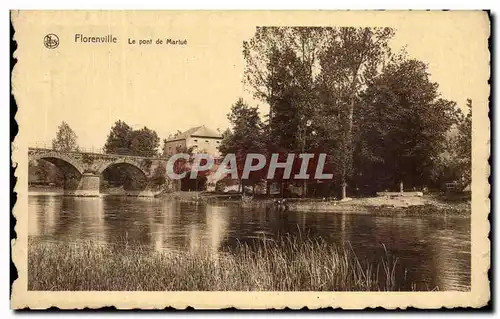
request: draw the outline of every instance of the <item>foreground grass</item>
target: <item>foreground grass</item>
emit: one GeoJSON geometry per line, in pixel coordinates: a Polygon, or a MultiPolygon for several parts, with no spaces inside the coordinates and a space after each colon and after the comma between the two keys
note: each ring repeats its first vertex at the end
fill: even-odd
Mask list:
{"type": "Polygon", "coordinates": [[[263,291],[354,291],[377,290],[399,290],[395,276],[396,260],[386,257],[376,265],[362,264],[349,247],[338,248],[321,241],[300,241],[287,238],[254,247],[241,244],[230,252],[223,252],[217,256],[206,254],[156,252],[146,248],[122,246],[111,247],[99,245],[90,241],[76,244],[40,242],[30,239],[29,243],[28,276],[28,290],[82,290],[133,291],[137,290],[156,291],[168,290],[173,291],[219,291],[223,290],[238,291],[258,290],[263,291]]]}

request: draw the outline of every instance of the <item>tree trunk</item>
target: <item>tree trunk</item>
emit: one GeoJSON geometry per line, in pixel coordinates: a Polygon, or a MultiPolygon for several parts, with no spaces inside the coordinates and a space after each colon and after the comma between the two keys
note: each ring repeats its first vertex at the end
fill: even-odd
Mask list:
{"type": "Polygon", "coordinates": [[[307,195],[307,181],[308,180],[304,179],[303,184],[302,197],[306,197],[307,195]]]}
{"type": "Polygon", "coordinates": [[[350,99],[348,117],[348,126],[347,133],[345,137],[344,153],[344,159],[342,177],[342,187],[341,200],[346,198],[347,179],[348,173],[350,170],[350,161],[352,160],[353,140],[353,119],[355,99],[355,92],[357,81],[357,75],[360,67],[360,63],[353,72],[353,81],[351,82],[350,95],[350,99]]]}
{"type": "Polygon", "coordinates": [[[400,193],[403,193],[404,191],[403,182],[401,179],[399,186],[400,193]]]}

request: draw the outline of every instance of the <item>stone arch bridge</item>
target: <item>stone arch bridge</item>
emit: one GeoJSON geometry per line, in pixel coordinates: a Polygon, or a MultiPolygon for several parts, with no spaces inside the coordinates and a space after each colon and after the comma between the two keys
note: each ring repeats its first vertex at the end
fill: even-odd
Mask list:
{"type": "Polygon", "coordinates": [[[138,196],[153,196],[160,193],[160,187],[153,185],[152,178],[156,168],[161,165],[165,168],[167,160],[162,158],[153,158],[113,154],[103,154],[83,152],[63,152],[50,149],[38,148],[28,148],[28,156],[30,162],[42,159],[47,161],[53,164],[61,170],[64,175],[64,191],[65,195],[81,196],[100,196],[100,183],[102,175],[107,169],[114,167],[120,167],[130,178],[132,182],[124,186],[127,195],[138,196]]]}

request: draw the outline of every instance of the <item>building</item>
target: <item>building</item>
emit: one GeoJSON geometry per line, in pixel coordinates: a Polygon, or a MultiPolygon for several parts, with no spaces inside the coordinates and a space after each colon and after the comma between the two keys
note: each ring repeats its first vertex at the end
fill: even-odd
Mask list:
{"type": "Polygon", "coordinates": [[[176,153],[183,152],[192,147],[193,149],[193,153],[204,153],[209,154],[217,158],[221,155],[218,148],[222,140],[222,135],[218,132],[203,126],[194,127],[184,132],[175,135],[174,137],[164,140],[164,144],[163,149],[164,155],[169,156],[176,153]]]}
{"type": "MultiPolygon", "coordinates": [[[[203,125],[201,126],[194,127],[184,132],[179,133],[170,138],[164,140],[163,151],[164,156],[168,157],[174,154],[186,152],[191,148],[193,153],[204,153],[213,156],[217,163],[220,156],[219,147],[222,140],[221,134],[203,125]]],[[[216,179],[215,181],[212,171],[208,175],[200,176],[194,180],[190,179],[188,175],[180,181],[180,191],[192,191],[215,190],[216,179]]],[[[217,165],[211,170],[215,172],[217,165]]]]}

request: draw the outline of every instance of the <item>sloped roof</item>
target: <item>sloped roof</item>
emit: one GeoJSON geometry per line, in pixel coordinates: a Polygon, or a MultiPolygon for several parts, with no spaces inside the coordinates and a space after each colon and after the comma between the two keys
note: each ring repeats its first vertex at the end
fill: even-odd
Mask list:
{"type": "Polygon", "coordinates": [[[208,128],[203,125],[191,128],[174,137],[167,140],[168,141],[174,141],[186,139],[194,136],[203,137],[222,138],[221,134],[220,134],[216,131],[208,128]]]}

